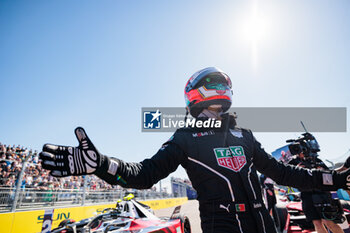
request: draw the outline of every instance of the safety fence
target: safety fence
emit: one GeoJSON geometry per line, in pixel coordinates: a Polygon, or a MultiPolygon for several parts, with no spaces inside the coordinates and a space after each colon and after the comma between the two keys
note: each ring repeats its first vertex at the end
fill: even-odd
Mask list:
{"type": "Polygon", "coordinates": [[[47,190],[23,189],[19,189],[17,194],[15,188],[0,188],[0,212],[5,212],[23,210],[36,209],[48,207],[78,206],[105,203],[115,203],[117,200],[122,198],[129,193],[133,193],[135,197],[139,200],[171,198],[172,195],[149,190],[131,190],[123,189],[106,191],[80,190],[47,190]]]}
{"type": "Polygon", "coordinates": [[[79,206],[100,204],[113,203],[122,198],[127,194],[131,192],[139,200],[157,199],[168,198],[172,198],[173,196],[165,192],[158,192],[151,190],[143,190],[125,189],[115,186],[108,189],[96,191],[89,184],[89,179],[91,182],[91,177],[87,176],[81,177],[81,185],[79,185],[73,189],[60,189],[49,185],[49,183],[42,182],[37,188],[26,187],[23,183],[31,174],[25,172],[29,161],[34,156],[30,150],[25,156],[22,162],[20,171],[14,175],[16,184],[9,187],[0,187],[0,213],[27,210],[40,209],[48,207],[54,207],[79,206]]]}

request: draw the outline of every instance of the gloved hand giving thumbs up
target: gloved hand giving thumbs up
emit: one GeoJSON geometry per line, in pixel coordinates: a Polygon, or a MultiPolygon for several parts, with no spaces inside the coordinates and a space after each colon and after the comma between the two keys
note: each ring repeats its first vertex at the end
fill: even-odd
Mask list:
{"type": "Polygon", "coordinates": [[[76,136],[80,144],[76,147],[66,146],[62,146],[50,144],[46,144],[43,146],[43,150],[39,155],[42,162],[42,167],[45,169],[51,170],[50,175],[57,177],[62,177],[74,175],[75,176],[81,175],[92,174],[101,166],[101,156],[93,144],[88,137],[83,128],[77,127],[75,131],[76,136]]]}

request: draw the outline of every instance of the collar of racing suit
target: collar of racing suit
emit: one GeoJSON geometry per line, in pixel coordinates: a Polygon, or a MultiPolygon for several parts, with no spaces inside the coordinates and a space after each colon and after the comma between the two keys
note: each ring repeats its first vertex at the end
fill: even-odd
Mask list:
{"type": "Polygon", "coordinates": [[[207,109],[205,109],[202,113],[201,112],[197,118],[196,117],[197,121],[200,120],[204,121],[208,119],[208,118],[212,118],[217,119],[223,121],[219,130],[222,131],[222,130],[226,131],[229,128],[234,128],[236,125],[236,115],[231,114],[226,112],[226,113],[211,111],[207,109]]]}
{"type": "Polygon", "coordinates": [[[204,109],[198,116],[198,118],[209,118],[220,119],[222,114],[224,113],[221,110],[220,112],[218,111],[206,109],[204,109]]]}

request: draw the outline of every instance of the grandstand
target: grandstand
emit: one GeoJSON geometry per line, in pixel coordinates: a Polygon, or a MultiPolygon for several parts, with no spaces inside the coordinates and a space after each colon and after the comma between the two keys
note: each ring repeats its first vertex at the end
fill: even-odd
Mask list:
{"type": "Polygon", "coordinates": [[[197,193],[192,186],[192,183],[187,179],[183,179],[172,177],[171,176],[171,181],[172,195],[175,197],[182,197],[187,196],[187,197],[189,200],[198,198],[197,197],[197,193]]]}
{"type": "Polygon", "coordinates": [[[127,193],[133,193],[139,200],[168,198],[172,196],[165,192],[156,192],[155,187],[148,190],[143,190],[125,189],[118,186],[113,186],[95,176],[67,177],[58,179],[49,175],[48,171],[42,169],[37,151],[33,151],[18,145],[14,146],[0,144],[0,212],[4,212],[28,209],[36,209],[53,206],[76,206],[88,204],[107,203],[114,202],[123,197],[127,193]]]}

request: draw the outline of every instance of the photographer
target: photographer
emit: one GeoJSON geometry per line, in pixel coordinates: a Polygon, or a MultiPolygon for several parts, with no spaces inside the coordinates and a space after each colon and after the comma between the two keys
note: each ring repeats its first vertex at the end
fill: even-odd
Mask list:
{"type": "MultiPolygon", "coordinates": [[[[323,199],[328,203],[332,203],[332,198],[330,192],[318,191],[307,191],[301,190],[302,209],[308,221],[312,221],[316,231],[319,233],[328,233],[324,225],[330,230],[334,233],[342,233],[344,232],[339,225],[329,219],[325,219],[324,214],[314,205],[317,205],[316,200],[319,199],[323,199]]],[[[329,168],[324,164],[322,160],[321,160],[315,156],[311,156],[308,152],[307,150],[296,155],[289,163],[289,164],[305,168],[312,169],[316,169],[329,170],[329,168]],[[303,153],[309,154],[308,157],[303,153]]]]}
{"type": "MultiPolygon", "coordinates": [[[[342,166],[338,168],[335,169],[335,171],[339,172],[344,171],[350,168],[350,156],[349,156],[342,166]]],[[[350,192],[349,190],[345,190],[349,196],[350,198],[350,192]]]]}
{"type": "Polygon", "coordinates": [[[334,170],[338,171],[342,171],[346,170],[350,168],[350,156],[349,156],[342,166],[334,170]]]}

